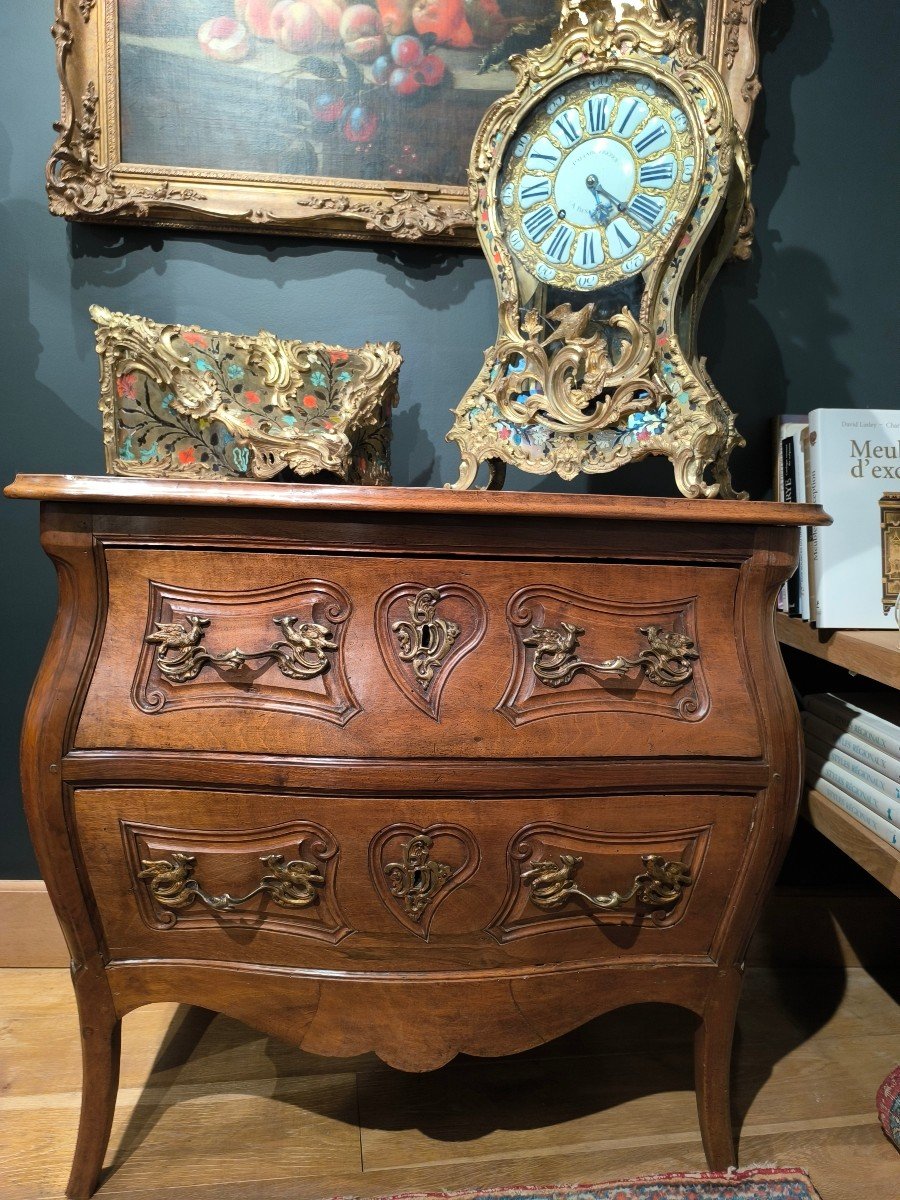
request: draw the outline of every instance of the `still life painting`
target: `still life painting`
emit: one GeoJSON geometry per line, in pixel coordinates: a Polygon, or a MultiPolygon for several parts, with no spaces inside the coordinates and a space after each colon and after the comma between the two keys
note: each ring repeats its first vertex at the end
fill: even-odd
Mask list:
{"type": "MultiPolygon", "coordinates": [[[[56,0],[55,38],[63,109],[46,174],[51,211],[67,218],[167,225],[475,244],[465,174],[474,133],[486,109],[514,85],[508,57],[545,43],[560,17],[558,0],[56,0]]],[[[665,9],[680,17],[691,16],[725,67],[741,57],[745,40],[752,44],[757,0],[737,0],[737,15],[730,23],[724,10],[736,0],[666,0],[665,9]]]]}

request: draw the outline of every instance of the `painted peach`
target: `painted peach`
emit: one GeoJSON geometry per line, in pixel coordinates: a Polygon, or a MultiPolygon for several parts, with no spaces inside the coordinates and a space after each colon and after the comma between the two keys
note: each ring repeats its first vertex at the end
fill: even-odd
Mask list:
{"type": "Polygon", "coordinates": [[[274,40],[275,36],[271,28],[271,17],[280,0],[235,0],[235,14],[238,20],[245,24],[253,35],[267,40],[274,40]]]}
{"type": "Polygon", "coordinates": [[[343,14],[347,7],[346,0],[311,0],[318,14],[324,28],[329,35],[329,40],[336,44],[339,40],[339,29],[343,14]]]}
{"type": "Polygon", "coordinates": [[[247,28],[243,23],[225,16],[211,19],[203,23],[198,30],[197,37],[203,52],[211,58],[221,61],[237,62],[245,58],[249,50],[249,37],[247,28]]]}
{"type": "Polygon", "coordinates": [[[464,0],[464,12],[476,44],[492,45],[502,40],[511,22],[504,17],[496,0],[464,0]]]}
{"type": "Polygon", "coordinates": [[[370,64],[387,51],[387,42],[379,13],[368,5],[354,4],[345,10],[341,19],[339,30],[347,55],[356,60],[370,64]]]}
{"type": "Polygon", "coordinates": [[[413,26],[419,35],[432,34],[439,45],[445,45],[456,48],[466,48],[472,46],[474,39],[472,30],[466,19],[463,0],[415,0],[413,11],[413,26]]]}
{"type": "Polygon", "coordinates": [[[413,28],[412,13],[415,0],[377,0],[378,9],[381,16],[385,33],[392,37],[411,32],[413,28]]]}
{"type": "Polygon", "coordinates": [[[339,38],[338,31],[343,10],[340,0],[280,0],[271,16],[271,27],[274,37],[285,49],[297,53],[308,51],[318,46],[338,44],[339,38]]]}
{"type": "Polygon", "coordinates": [[[321,31],[321,24],[312,4],[304,0],[281,0],[272,13],[271,28],[274,39],[285,49],[298,53],[309,50],[314,47],[321,31]]]}

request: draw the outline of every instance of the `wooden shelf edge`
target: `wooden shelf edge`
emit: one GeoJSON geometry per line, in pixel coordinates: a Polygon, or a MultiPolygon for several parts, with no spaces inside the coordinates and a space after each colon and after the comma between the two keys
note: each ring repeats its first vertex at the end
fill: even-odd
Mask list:
{"type": "Polygon", "coordinates": [[[896,897],[900,898],[900,852],[882,840],[819,792],[809,788],[801,802],[801,813],[815,828],[890,891],[896,897]]]}
{"type": "Polygon", "coordinates": [[[781,643],[882,683],[896,689],[900,689],[900,637],[897,630],[848,630],[820,631],[802,619],[776,612],[776,635],[781,643]]]}

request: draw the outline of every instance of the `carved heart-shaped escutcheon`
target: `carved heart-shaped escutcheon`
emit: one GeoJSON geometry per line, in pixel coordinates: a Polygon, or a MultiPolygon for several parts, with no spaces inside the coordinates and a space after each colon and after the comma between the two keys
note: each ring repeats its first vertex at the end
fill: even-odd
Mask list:
{"type": "Polygon", "coordinates": [[[369,857],[370,874],[380,898],[393,917],[417,936],[427,940],[431,923],[437,909],[449,895],[470,878],[478,866],[480,855],[477,844],[468,830],[452,824],[434,824],[424,828],[408,824],[394,824],[378,833],[370,844],[369,857]]]}
{"type": "Polygon", "coordinates": [[[375,612],[376,635],[381,654],[389,673],[400,690],[413,704],[433,719],[438,721],[441,696],[451,674],[466,655],[476,647],[483,637],[487,620],[484,600],[466,585],[451,583],[432,587],[417,583],[404,583],[391,588],[378,599],[375,612]]]}

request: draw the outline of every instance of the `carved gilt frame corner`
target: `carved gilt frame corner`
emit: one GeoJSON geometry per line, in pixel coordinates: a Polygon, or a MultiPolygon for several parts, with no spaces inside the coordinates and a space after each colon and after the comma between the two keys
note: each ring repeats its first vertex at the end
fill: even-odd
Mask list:
{"type": "MultiPolygon", "coordinates": [[[[55,0],[55,18],[52,28],[61,97],[61,114],[46,171],[50,212],[70,220],[126,223],[170,227],[472,246],[477,244],[465,179],[454,185],[277,174],[124,162],[121,155],[118,0],[55,0]]],[[[723,75],[741,128],[746,132],[759,88],[757,34],[760,0],[707,0],[704,52],[723,75]]],[[[752,233],[752,211],[747,211],[745,247],[739,242],[735,253],[746,258],[752,233]]]]}

